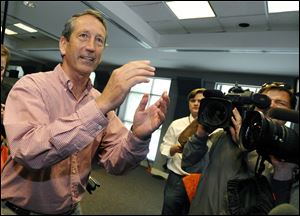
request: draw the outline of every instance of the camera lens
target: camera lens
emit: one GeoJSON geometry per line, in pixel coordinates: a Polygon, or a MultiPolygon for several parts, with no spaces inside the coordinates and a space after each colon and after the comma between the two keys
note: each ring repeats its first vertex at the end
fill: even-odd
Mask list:
{"type": "Polygon", "coordinates": [[[246,116],[241,129],[242,141],[245,148],[249,150],[253,150],[255,149],[257,144],[259,139],[260,141],[263,133],[263,129],[265,128],[263,125],[263,119],[260,112],[248,112],[247,111],[246,116]]]}
{"type": "Polygon", "coordinates": [[[227,100],[220,98],[205,98],[201,100],[201,104],[199,110],[199,114],[198,119],[199,123],[205,126],[212,128],[221,128],[229,126],[232,107],[232,103],[227,100]]]}
{"type": "Polygon", "coordinates": [[[240,134],[242,141],[244,147],[249,150],[257,150],[258,153],[265,156],[271,155],[271,154],[278,158],[278,159],[290,162],[299,162],[298,156],[299,152],[299,146],[298,142],[299,137],[296,131],[292,129],[280,124],[275,120],[268,117],[265,117],[263,113],[258,111],[250,111],[246,113],[246,117],[243,123],[240,134]]]}

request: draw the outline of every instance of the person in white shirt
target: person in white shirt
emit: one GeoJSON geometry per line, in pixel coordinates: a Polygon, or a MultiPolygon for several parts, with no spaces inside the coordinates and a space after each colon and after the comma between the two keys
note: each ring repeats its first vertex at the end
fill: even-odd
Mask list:
{"type": "Polygon", "coordinates": [[[182,182],[182,177],[190,174],[181,169],[182,154],[183,146],[179,143],[178,138],[181,133],[192,121],[198,117],[198,111],[200,106],[200,102],[203,97],[204,99],[203,93],[206,89],[202,88],[198,88],[193,90],[189,93],[187,98],[190,112],[190,115],[173,121],[170,125],[166,133],[160,146],[160,153],[168,158],[167,165],[169,172],[168,178],[165,185],[164,192],[164,199],[162,211],[162,215],[183,215],[187,214],[189,207],[189,200],[182,182]]]}

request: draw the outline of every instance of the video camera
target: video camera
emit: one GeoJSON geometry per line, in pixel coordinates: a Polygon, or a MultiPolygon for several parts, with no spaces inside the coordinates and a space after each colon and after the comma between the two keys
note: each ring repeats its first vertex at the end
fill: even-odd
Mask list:
{"type": "Polygon", "coordinates": [[[258,111],[251,111],[247,112],[246,116],[243,122],[241,129],[240,136],[244,147],[249,150],[256,150],[258,154],[262,155],[266,158],[270,155],[274,155],[278,160],[299,164],[299,136],[297,132],[293,129],[281,124],[274,119],[276,119],[298,123],[299,119],[299,111],[275,108],[268,110],[268,117],[263,114],[265,113],[258,111]]]}
{"type": "Polygon", "coordinates": [[[232,109],[236,106],[242,117],[242,125],[240,135],[244,148],[250,151],[256,150],[258,154],[267,159],[269,155],[274,155],[278,160],[295,163],[299,163],[299,134],[295,130],[279,123],[276,119],[286,121],[290,121],[295,123],[299,123],[299,112],[293,110],[274,108],[270,108],[271,101],[269,97],[263,94],[254,93],[248,90],[244,90],[236,85],[227,95],[218,90],[207,90],[203,92],[204,97],[201,101],[198,114],[198,122],[205,127],[209,133],[218,128],[222,128],[227,129],[232,123],[231,119],[232,113],[232,109]],[[267,117],[263,112],[258,111],[254,111],[254,106],[261,109],[267,113],[267,117]]]}
{"type": "Polygon", "coordinates": [[[253,109],[253,105],[262,109],[265,109],[269,107],[271,102],[269,97],[265,95],[252,92],[248,90],[242,90],[239,86],[230,91],[225,95],[219,90],[207,90],[203,92],[204,97],[201,101],[198,114],[198,122],[205,127],[208,131],[212,131],[218,128],[228,128],[231,124],[232,109],[236,107],[244,119],[246,112],[253,109]]]}

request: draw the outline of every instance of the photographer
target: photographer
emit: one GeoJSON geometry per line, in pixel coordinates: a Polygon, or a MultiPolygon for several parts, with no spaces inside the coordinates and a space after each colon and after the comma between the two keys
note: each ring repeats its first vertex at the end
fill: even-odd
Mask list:
{"type": "MultiPolygon", "coordinates": [[[[262,178],[252,175],[258,155],[255,151],[246,151],[241,142],[240,137],[240,132],[242,124],[242,118],[236,107],[232,111],[232,123],[229,127],[218,133],[208,153],[206,143],[208,137],[208,133],[205,127],[199,124],[197,131],[186,144],[183,151],[182,169],[188,170],[195,164],[205,160],[207,167],[202,174],[195,197],[190,206],[190,214],[267,214],[278,202],[284,194],[289,194],[291,187],[287,187],[283,194],[273,189],[275,184],[272,184],[273,191],[277,194],[277,201],[272,200],[272,193],[268,182],[262,178]],[[256,201],[251,204],[251,199],[256,201]],[[237,185],[241,188],[233,187],[237,185]],[[202,153],[206,150],[205,154],[202,153]]],[[[292,109],[295,105],[296,99],[291,90],[283,83],[271,83],[262,85],[260,93],[268,96],[271,101],[270,108],[276,108],[292,109]]],[[[283,171],[290,174],[296,165],[289,167],[288,171],[285,167],[276,165],[272,155],[269,161],[274,163],[275,171],[273,175],[273,168],[271,164],[265,161],[265,170],[263,174],[267,176],[273,176],[272,182],[279,180],[279,185],[287,183],[277,178],[279,173],[283,171]]],[[[285,175],[287,179],[291,185],[293,175],[285,175]]],[[[281,125],[286,122],[280,121],[281,125]]]]}
{"type": "MultiPolygon", "coordinates": [[[[295,176],[295,172],[297,169],[299,173],[299,164],[281,161],[273,155],[269,155],[269,161],[273,164],[274,172],[271,181],[271,185],[273,193],[275,197],[275,206],[284,203],[290,203],[294,205],[298,210],[299,215],[299,198],[298,194],[299,188],[298,189],[299,183],[299,176],[295,176]]],[[[259,92],[268,96],[271,100],[270,108],[294,109],[296,104],[296,98],[292,91],[291,87],[284,83],[281,82],[265,83],[259,92]]],[[[284,125],[287,121],[275,119],[279,124],[284,125]]],[[[270,114],[267,111],[266,115],[270,114]]]]}

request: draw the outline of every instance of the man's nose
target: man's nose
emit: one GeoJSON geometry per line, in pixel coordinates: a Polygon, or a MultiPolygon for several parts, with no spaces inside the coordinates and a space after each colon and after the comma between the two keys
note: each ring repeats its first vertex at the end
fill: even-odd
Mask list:
{"type": "Polygon", "coordinates": [[[87,49],[94,51],[95,49],[96,43],[95,39],[90,39],[89,41],[88,39],[87,46],[86,44],[87,49]]]}
{"type": "Polygon", "coordinates": [[[271,100],[270,108],[276,108],[277,106],[274,100],[271,100]]]}

